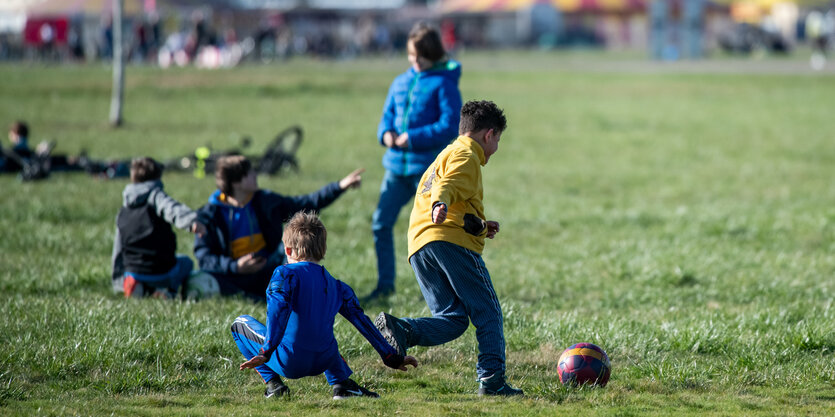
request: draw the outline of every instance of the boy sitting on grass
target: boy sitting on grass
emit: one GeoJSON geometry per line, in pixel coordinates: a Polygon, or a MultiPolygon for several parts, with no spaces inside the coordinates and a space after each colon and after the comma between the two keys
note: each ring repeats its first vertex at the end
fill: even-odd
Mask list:
{"type": "Polygon", "coordinates": [[[240,294],[252,299],[262,302],[273,271],[284,262],[284,252],[280,247],[284,222],[296,213],[305,210],[318,211],[330,205],[347,190],[360,186],[363,169],[355,170],[339,181],[330,183],[312,193],[294,196],[288,196],[260,188],[258,184],[257,173],[249,160],[242,156],[225,156],[217,161],[215,176],[218,189],[209,198],[209,202],[198,210],[199,215],[207,220],[207,233],[195,238],[194,253],[201,270],[212,275],[217,279],[222,296],[240,294]]]}
{"type": "Polygon", "coordinates": [[[193,267],[193,262],[188,256],[176,255],[177,240],[170,225],[201,235],[206,232],[205,225],[197,220],[197,213],[185,205],[170,197],[164,192],[161,177],[163,170],[162,165],[152,158],[140,157],[132,160],[130,169],[131,183],[126,186],[123,192],[123,205],[117,216],[112,259],[112,276],[114,292],[124,292],[125,297],[143,296],[143,286],[158,289],[157,295],[167,298],[173,298],[181,285],[189,275],[193,267]]]}
{"type": "Polygon", "coordinates": [[[247,361],[240,365],[241,370],[255,367],[266,383],[265,398],[276,397],[289,393],[289,389],[282,381],[280,376],[293,379],[318,375],[324,372],[328,382],[333,388],[333,400],[359,396],[378,397],[378,394],[360,386],[350,378],[352,371],[340,354],[333,330],[335,316],[338,312],[351,322],[381,356],[385,365],[406,372],[406,365],[417,367],[418,363],[414,357],[401,355],[387,342],[361,308],[351,287],[332,277],[324,267],[318,264],[326,255],[326,228],[314,213],[300,212],[294,215],[287,224],[283,234],[284,249],[288,263],[275,269],[267,289],[267,326],[247,314],[237,317],[231,327],[232,336],[247,361]]]}

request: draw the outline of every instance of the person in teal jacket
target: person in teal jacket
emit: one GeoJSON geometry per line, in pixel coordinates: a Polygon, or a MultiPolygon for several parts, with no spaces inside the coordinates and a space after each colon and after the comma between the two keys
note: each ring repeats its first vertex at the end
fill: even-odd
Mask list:
{"type": "Polygon", "coordinates": [[[423,23],[418,23],[411,30],[407,45],[410,68],[404,73],[395,78],[389,89],[377,134],[380,144],[387,148],[382,161],[386,171],[381,186],[379,203],[374,213],[372,226],[377,257],[378,282],[374,291],[362,300],[366,302],[390,295],[395,290],[395,263],[393,229],[402,207],[410,201],[416,191],[418,182],[423,173],[445,147],[457,137],[462,100],[458,85],[461,74],[461,64],[448,58],[437,30],[423,23]]]}

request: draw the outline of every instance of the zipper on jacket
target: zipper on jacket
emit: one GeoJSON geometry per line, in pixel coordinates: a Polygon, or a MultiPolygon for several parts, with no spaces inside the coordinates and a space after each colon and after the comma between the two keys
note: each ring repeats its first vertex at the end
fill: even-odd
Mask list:
{"type": "MultiPolygon", "coordinates": [[[[409,115],[411,110],[412,98],[413,92],[421,73],[419,71],[412,80],[407,93],[407,99],[401,129],[401,134],[407,132],[408,128],[409,115]]],[[[402,153],[402,164],[401,162],[402,170],[401,175],[405,175],[407,171],[407,155],[408,151],[405,149],[402,153]]]]}

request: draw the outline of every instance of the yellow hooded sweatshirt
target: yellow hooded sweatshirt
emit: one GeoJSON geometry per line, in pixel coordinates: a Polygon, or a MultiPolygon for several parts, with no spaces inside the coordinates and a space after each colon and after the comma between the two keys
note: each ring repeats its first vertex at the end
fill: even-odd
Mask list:
{"type": "Polygon", "coordinates": [[[424,173],[418,186],[410,219],[408,234],[408,256],[411,257],[414,253],[427,244],[434,241],[446,241],[474,251],[480,254],[483,249],[487,229],[484,224],[483,190],[481,168],[486,162],[484,151],[479,143],[467,136],[460,136],[437,156],[434,162],[424,173]],[[431,217],[434,203],[446,203],[448,212],[446,219],[442,224],[433,224],[431,217]],[[471,233],[464,229],[466,214],[469,220],[471,233]]]}

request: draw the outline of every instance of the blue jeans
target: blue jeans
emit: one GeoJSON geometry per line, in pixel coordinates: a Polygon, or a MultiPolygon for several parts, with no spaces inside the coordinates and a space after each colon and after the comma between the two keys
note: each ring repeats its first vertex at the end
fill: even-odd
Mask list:
{"type": "Polygon", "coordinates": [[[478,378],[490,377],[498,373],[503,377],[505,370],[505,343],[502,311],[488,272],[480,254],[449,242],[435,241],[426,245],[411,256],[410,262],[432,316],[423,318],[403,318],[413,329],[406,345],[434,346],[456,339],[466,331],[471,320],[475,327],[479,350],[477,368],[478,378]]]}
{"type": "MultiPolygon", "coordinates": [[[[339,353],[336,341],[328,350],[321,352],[313,352],[296,349],[280,344],[265,364],[255,368],[266,383],[277,375],[292,379],[318,375],[324,373],[329,384],[333,385],[349,378],[352,371],[339,353]]],[[[240,351],[247,360],[259,354],[260,349],[264,342],[267,330],[263,324],[249,315],[240,315],[233,323],[231,327],[232,335],[240,351]]]]}
{"type": "Polygon", "coordinates": [[[145,274],[140,274],[126,270],[125,275],[133,277],[136,280],[146,285],[157,288],[167,288],[175,293],[190,274],[193,268],[193,262],[188,256],[178,255],[176,258],[176,263],[174,267],[166,273],[157,275],[145,274]]]}
{"type": "Polygon", "coordinates": [[[415,193],[422,174],[403,176],[393,174],[387,170],[382,181],[380,192],[380,198],[377,208],[373,214],[372,227],[377,258],[378,282],[377,287],[383,289],[394,289],[396,273],[393,234],[393,228],[397,220],[402,207],[411,200],[415,193]]]}

